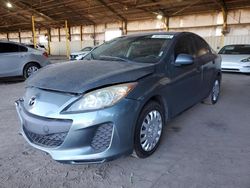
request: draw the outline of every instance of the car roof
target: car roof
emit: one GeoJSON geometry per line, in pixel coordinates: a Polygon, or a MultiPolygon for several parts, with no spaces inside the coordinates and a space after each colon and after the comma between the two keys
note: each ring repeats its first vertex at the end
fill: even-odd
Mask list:
{"type": "Polygon", "coordinates": [[[10,41],[0,40],[0,43],[6,43],[20,45],[26,47],[27,47],[25,44],[12,41],[10,41]]]}
{"type": "Polygon", "coordinates": [[[2,40],[0,40],[1,43],[5,43],[18,44],[22,44],[17,42],[12,41],[2,40]]]}
{"type": "Polygon", "coordinates": [[[188,32],[167,32],[161,31],[159,32],[147,32],[141,33],[131,34],[125,35],[123,36],[130,37],[138,37],[142,36],[155,35],[171,35],[176,36],[184,34],[189,34],[187,33],[196,35],[194,33],[188,32]]]}

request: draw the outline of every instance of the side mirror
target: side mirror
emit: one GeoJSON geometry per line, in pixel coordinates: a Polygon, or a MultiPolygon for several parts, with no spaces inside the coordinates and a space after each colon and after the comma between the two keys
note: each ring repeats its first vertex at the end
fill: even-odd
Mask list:
{"type": "Polygon", "coordinates": [[[179,54],[176,59],[175,61],[175,65],[178,66],[186,65],[190,65],[194,63],[194,59],[193,56],[192,56],[188,54],[179,54]]]}

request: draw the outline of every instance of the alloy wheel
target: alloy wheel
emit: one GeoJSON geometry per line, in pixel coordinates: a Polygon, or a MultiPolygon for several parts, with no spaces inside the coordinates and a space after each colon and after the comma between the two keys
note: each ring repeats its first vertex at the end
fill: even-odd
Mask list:
{"type": "Polygon", "coordinates": [[[30,66],[27,70],[27,75],[28,77],[32,75],[34,73],[38,71],[38,67],[36,66],[30,66]]]}

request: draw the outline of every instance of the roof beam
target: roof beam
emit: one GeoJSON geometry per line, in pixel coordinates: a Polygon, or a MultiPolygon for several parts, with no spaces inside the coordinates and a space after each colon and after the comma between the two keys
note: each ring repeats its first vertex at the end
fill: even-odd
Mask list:
{"type": "Polygon", "coordinates": [[[227,7],[225,1],[223,0],[214,0],[216,4],[218,4],[221,8],[223,11],[227,11],[227,7]]]}
{"type": "Polygon", "coordinates": [[[177,11],[170,15],[172,16],[176,15],[191,7],[201,1],[202,0],[197,0],[193,2],[192,2],[186,6],[177,11]]]}
{"type": "Polygon", "coordinates": [[[95,22],[94,21],[90,19],[85,16],[84,16],[81,14],[80,14],[72,8],[68,6],[63,2],[62,3],[63,7],[67,8],[68,9],[75,14],[81,16],[79,17],[83,19],[88,22],[90,23],[88,24],[95,24],[95,22]]]}
{"type": "Polygon", "coordinates": [[[33,8],[28,5],[25,4],[25,3],[18,1],[14,1],[16,2],[11,2],[12,4],[18,8],[23,9],[30,11],[39,16],[42,17],[48,21],[53,22],[57,22],[57,21],[41,12],[40,12],[33,8]]]}
{"type": "Polygon", "coordinates": [[[119,13],[112,7],[110,6],[102,0],[96,0],[99,2],[111,12],[121,19],[122,21],[126,21],[126,18],[124,17],[119,13]]]}
{"type": "MultiPolygon", "coordinates": [[[[156,12],[148,10],[144,8],[136,7],[138,6],[132,6],[126,3],[124,3],[119,0],[115,0],[113,1],[125,7],[127,7],[127,9],[135,9],[143,11],[147,13],[149,13],[155,15],[156,13],[156,12]]],[[[135,5],[138,3],[139,2],[135,2],[135,5]]]]}

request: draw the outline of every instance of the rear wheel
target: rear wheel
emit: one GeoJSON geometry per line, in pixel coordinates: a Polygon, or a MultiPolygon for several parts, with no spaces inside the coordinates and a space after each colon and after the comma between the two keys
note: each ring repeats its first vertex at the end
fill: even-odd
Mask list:
{"type": "Polygon", "coordinates": [[[30,63],[28,64],[24,67],[23,76],[25,79],[26,79],[36,72],[37,72],[40,67],[38,64],[34,63],[30,63]]]}
{"type": "Polygon", "coordinates": [[[218,99],[219,99],[220,91],[220,80],[218,77],[214,82],[213,87],[209,95],[203,102],[203,103],[208,104],[213,104],[217,103],[218,99]]]}
{"type": "Polygon", "coordinates": [[[165,120],[164,118],[163,111],[162,107],[156,102],[152,101],[146,105],[139,116],[139,118],[135,129],[134,142],[134,151],[133,156],[140,158],[145,158],[153,154],[159,145],[165,120]]]}

